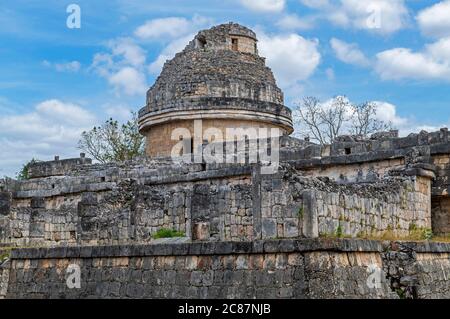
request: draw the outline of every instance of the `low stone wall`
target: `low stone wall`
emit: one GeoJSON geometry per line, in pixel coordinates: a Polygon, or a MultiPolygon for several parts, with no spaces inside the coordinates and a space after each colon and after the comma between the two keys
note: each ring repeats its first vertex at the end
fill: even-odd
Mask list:
{"type": "Polygon", "coordinates": [[[372,182],[382,177],[388,176],[390,171],[403,167],[405,163],[403,158],[399,158],[395,159],[381,160],[376,162],[356,163],[355,164],[351,163],[327,167],[319,167],[312,169],[305,170],[305,175],[313,177],[325,176],[342,183],[351,183],[372,182]]]}
{"type": "Polygon", "coordinates": [[[437,234],[450,234],[450,196],[449,192],[450,188],[450,182],[449,178],[450,172],[450,156],[447,154],[433,156],[433,162],[436,167],[436,179],[433,184],[434,185],[432,195],[432,213],[433,231],[437,234]]]}
{"type": "Polygon", "coordinates": [[[15,192],[7,214],[0,216],[0,241],[21,245],[100,244],[116,244],[132,242],[148,242],[156,231],[163,228],[184,232],[186,236],[196,238],[192,232],[196,224],[208,222],[208,240],[245,240],[252,236],[252,195],[251,166],[239,166],[203,171],[201,164],[188,167],[160,167],[156,169],[148,166],[136,166],[129,169],[106,166],[99,166],[94,172],[80,171],[80,176],[72,175],[61,178],[34,179],[20,184],[20,188],[15,192]]]}
{"type": "Polygon", "coordinates": [[[0,299],[4,299],[6,295],[8,286],[9,278],[9,269],[10,265],[9,260],[10,249],[8,248],[2,247],[2,245],[0,245],[0,299]]]}
{"type": "Polygon", "coordinates": [[[313,240],[303,239],[244,242],[192,243],[170,243],[150,245],[24,249],[12,250],[7,298],[239,298],[437,298],[450,298],[449,284],[450,270],[450,244],[434,243],[415,243],[383,242],[359,240],[313,240]],[[66,281],[77,266],[80,270],[80,288],[69,289],[66,281]]]}
{"type": "Polygon", "coordinates": [[[4,213],[0,215],[0,242],[12,243],[20,246],[37,245],[41,246],[74,245],[98,245],[136,243],[148,243],[159,229],[164,228],[176,230],[193,240],[212,241],[248,241],[257,239],[315,237],[322,235],[336,234],[354,237],[363,234],[380,235],[389,229],[393,235],[404,236],[412,226],[419,228],[431,228],[430,205],[430,177],[412,176],[401,176],[377,179],[369,183],[341,184],[328,178],[304,176],[304,172],[288,164],[280,166],[278,173],[269,175],[262,174],[260,165],[168,165],[139,163],[122,167],[117,165],[84,166],[65,177],[38,178],[17,183],[15,190],[3,192],[4,213]]]}
{"type": "Polygon", "coordinates": [[[54,176],[65,176],[67,172],[74,168],[78,166],[92,164],[92,160],[84,157],[86,156],[82,153],[79,158],[68,159],[60,160],[58,156],[56,157],[54,161],[40,162],[35,162],[29,166],[29,178],[36,178],[54,176]]]}
{"type": "Polygon", "coordinates": [[[423,272],[424,275],[419,276],[420,297],[423,298],[450,298],[450,254],[448,251],[437,254],[426,252],[417,254],[417,259],[416,263],[417,268],[416,272],[418,273],[423,272]],[[431,285],[428,281],[432,281],[431,285]]]}
{"type": "Polygon", "coordinates": [[[446,196],[432,197],[432,216],[433,232],[438,235],[450,235],[450,197],[446,196]]]}
{"type": "Polygon", "coordinates": [[[431,229],[430,194],[430,179],[422,177],[409,180],[405,180],[390,190],[381,190],[373,189],[372,193],[368,190],[362,194],[348,192],[326,192],[314,190],[306,191],[303,195],[304,206],[303,213],[310,216],[314,223],[313,229],[317,232],[317,236],[338,235],[357,237],[370,235],[379,236],[386,232],[402,237],[408,236],[412,230],[421,229],[431,229]]]}
{"type": "Polygon", "coordinates": [[[10,266],[9,262],[0,263],[0,299],[4,299],[6,296],[8,288],[9,278],[9,266],[10,266]]]}

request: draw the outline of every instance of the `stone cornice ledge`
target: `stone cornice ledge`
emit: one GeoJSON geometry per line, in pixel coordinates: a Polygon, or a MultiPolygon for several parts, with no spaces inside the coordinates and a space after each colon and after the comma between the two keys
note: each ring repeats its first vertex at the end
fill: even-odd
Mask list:
{"type": "Polygon", "coordinates": [[[142,132],[153,126],[178,121],[182,121],[205,120],[209,119],[214,120],[233,120],[265,122],[282,126],[287,131],[292,134],[293,130],[293,126],[292,121],[289,117],[271,112],[251,110],[242,110],[228,109],[224,110],[220,109],[213,109],[209,110],[192,110],[170,111],[160,114],[155,114],[149,113],[139,119],[139,131],[142,132]]]}
{"type": "Polygon", "coordinates": [[[99,258],[161,256],[211,255],[250,254],[304,252],[324,251],[335,252],[383,252],[389,247],[406,245],[421,253],[450,253],[450,243],[430,242],[398,242],[357,239],[298,239],[294,240],[261,240],[250,242],[197,242],[150,244],[135,245],[91,246],[78,246],[47,248],[24,248],[13,249],[11,253],[11,260],[30,259],[51,259],[74,258],[99,258]]]}

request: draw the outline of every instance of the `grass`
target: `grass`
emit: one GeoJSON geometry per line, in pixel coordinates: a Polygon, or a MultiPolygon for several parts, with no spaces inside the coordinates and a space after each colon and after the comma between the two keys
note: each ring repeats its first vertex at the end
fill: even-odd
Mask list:
{"type": "Polygon", "coordinates": [[[298,214],[299,218],[303,218],[304,212],[303,206],[299,208],[298,214]]]}
{"type": "MultiPolygon", "coordinates": [[[[363,232],[359,232],[356,237],[357,238],[371,240],[378,240],[395,241],[399,240],[408,241],[422,241],[445,242],[450,242],[450,234],[443,235],[439,236],[435,236],[430,228],[418,227],[413,224],[409,228],[409,234],[404,236],[400,236],[396,234],[391,227],[387,227],[389,228],[381,234],[373,235],[375,234],[368,234],[363,232]]],[[[351,236],[343,234],[341,225],[339,225],[334,233],[328,234],[320,234],[320,237],[325,238],[351,238],[351,236]]]]}
{"type": "Polygon", "coordinates": [[[171,229],[163,228],[161,228],[154,234],[152,236],[153,239],[168,238],[181,237],[185,237],[185,233],[171,229]]]}
{"type": "Polygon", "coordinates": [[[10,257],[11,249],[12,248],[4,248],[0,249],[0,264],[10,257]]]}
{"type": "Polygon", "coordinates": [[[343,230],[341,225],[339,224],[336,230],[336,237],[341,238],[343,237],[343,230]]]}
{"type": "Polygon", "coordinates": [[[416,228],[410,230],[408,235],[402,236],[396,235],[393,231],[389,229],[379,235],[372,235],[361,233],[358,234],[357,238],[372,240],[379,240],[394,241],[398,240],[411,241],[423,241],[428,240],[426,241],[443,242],[450,242],[450,235],[444,236],[434,236],[430,228],[416,228]]]}
{"type": "Polygon", "coordinates": [[[433,237],[433,241],[440,242],[445,242],[450,243],[450,234],[446,234],[448,235],[441,236],[437,236],[433,237]]]}

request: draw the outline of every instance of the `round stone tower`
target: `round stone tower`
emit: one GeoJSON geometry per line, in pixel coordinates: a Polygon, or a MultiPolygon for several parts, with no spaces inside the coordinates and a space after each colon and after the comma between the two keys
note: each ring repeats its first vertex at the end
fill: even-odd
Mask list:
{"type": "Polygon", "coordinates": [[[147,138],[147,153],[150,157],[169,156],[174,145],[179,142],[179,138],[174,138],[172,132],[178,128],[184,128],[194,134],[194,120],[202,120],[202,129],[215,128],[223,131],[223,137],[227,128],[279,128],[282,134],[290,134],[293,130],[291,112],[284,104],[283,92],[278,88],[272,72],[265,64],[265,58],[258,55],[256,34],[251,30],[238,24],[231,23],[221,25],[199,32],[183,51],[179,53],[171,60],[166,62],[160,75],[153,86],[147,92],[146,105],[139,113],[139,131],[147,138]]]}

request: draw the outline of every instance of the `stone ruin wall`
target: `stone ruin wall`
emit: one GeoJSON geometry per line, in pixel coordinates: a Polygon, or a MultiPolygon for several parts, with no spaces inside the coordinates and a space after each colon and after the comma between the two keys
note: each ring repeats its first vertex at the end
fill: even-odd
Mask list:
{"type": "MultiPolygon", "coordinates": [[[[144,297],[159,298],[171,297],[180,298],[357,298],[449,298],[450,254],[448,245],[432,243],[412,243],[410,248],[391,242],[391,248],[379,247],[382,243],[363,240],[343,240],[319,239],[313,242],[306,238],[337,236],[383,235],[387,230],[397,237],[407,235],[411,226],[427,229],[436,226],[436,199],[444,200],[448,193],[448,149],[431,145],[408,156],[411,150],[368,154],[336,155],[319,159],[286,159],[286,149],[282,149],[282,164],[278,174],[262,176],[258,165],[176,165],[163,160],[142,160],[121,164],[96,165],[75,163],[66,168],[64,176],[45,177],[47,163],[35,171],[30,181],[0,183],[0,239],[8,245],[57,246],[49,249],[14,249],[9,261],[0,266],[0,298],[97,297],[130,298],[144,297]],[[82,275],[82,290],[67,290],[65,283],[65,270],[70,263],[80,264],[82,275]],[[162,245],[150,238],[161,227],[178,229],[188,236],[162,245]],[[367,287],[367,279],[374,267],[383,270],[383,282],[378,290],[367,287]],[[438,168],[427,165],[426,154],[438,168]],[[344,179],[336,173],[346,166],[344,179]],[[430,170],[437,172],[434,181],[430,170]]],[[[446,227],[445,222],[437,218],[439,227],[446,227]]],[[[290,141],[295,148],[300,141],[290,141]]]]}
{"type": "MultiPolygon", "coordinates": [[[[146,149],[146,153],[151,157],[170,156],[174,146],[180,142],[179,138],[172,139],[172,135],[175,130],[180,128],[189,130],[192,137],[194,137],[194,121],[190,120],[182,120],[154,126],[145,133],[147,140],[146,149]]],[[[267,129],[270,135],[270,129],[275,128],[279,128],[279,126],[257,121],[237,119],[232,120],[226,119],[203,119],[201,122],[202,131],[200,133],[203,137],[207,129],[216,129],[221,132],[223,140],[227,140],[227,131],[231,128],[254,129],[263,128],[267,129]]],[[[280,130],[280,134],[285,134],[286,131],[280,130]]],[[[233,111],[235,114],[239,114],[239,111],[233,111]]],[[[229,138],[234,140],[234,135],[229,138]]],[[[185,152],[191,152],[188,148],[185,152]]],[[[219,137],[215,136],[215,140],[219,137]]]]}
{"type": "Polygon", "coordinates": [[[206,97],[250,99],[254,102],[269,102],[283,105],[283,93],[277,86],[272,71],[265,64],[265,59],[253,54],[243,54],[226,50],[211,51],[197,50],[188,50],[177,54],[174,59],[166,62],[160,75],[155,83],[147,93],[147,111],[154,111],[167,109],[175,103],[180,103],[184,100],[206,97]]]}
{"type": "Polygon", "coordinates": [[[436,186],[433,188],[432,199],[432,217],[433,229],[437,233],[446,234],[450,234],[450,199],[449,194],[450,186],[450,182],[449,178],[450,174],[450,157],[446,154],[433,156],[433,164],[437,166],[436,175],[437,177],[435,182],[436,186]]]}
{"type": "Polygon", "coordinates": [[[305,193],[303,198],[309,200],[305,210],[310,212],[318,219],[317,230],[318,236],[335,236],[339,234],[352,237],[379,236],[386,232],[390,232],[400,237],[407,237],[412,229],[431,229],[430,202],[430,182],[429,178],[418,177],[417,179],[404,181],[392,192],[373,189],[374,193],[367,192],[365,195],[334,192],[312,191],[305,193]]]}
{"type": "Polygon", "coordinates": [[[186,299],[203,298],[242,299],[264,298],[390,298],[394,299],[405,298],[417,299],[436,298],[450,298],[450,287],[447,280],[450,275],[450,249],[449,244],[380,242],[361,240],[279,240],[238,243],[225,242],[215,243],[171,243],[136,246],[73,247],[46,249],[26,249],[16,250],[12,252],[7,298],[173,298],[186,299]],[[66,270],[69,265],[79,265],[81,272],[81,289],[69,289],[66,284],[66,270]]]}
{"type": "Polygon", "coordinates": [[[305,170],[305,175],[313,177],[327,177],[340,183],[349,183],[372,182],[382,177],[388,176],[390,171],[404,167],[405,163],[404,158],[399,158],[395,159],[390,159],[373,162],[343,164],[323,167],[316,167],[311,169],[305,170]]]}
{"type": "Polygon", "coordinates": [[[432,210],[432,227],[434,235],[443,235],[450,234],[450,201],[449,197],[450,181],[450,142],[448,129],[441,129],[440,131],[431,133],[423,132],[399,138],[397,132],[388,132],[368,140],[359,140],[352,137],[342,137],[336,143],[323,147],[311,144],[301,147],[291,146],[281,150],[282,160],[290,162],[297,168],[304,171],[307,176],[316,177],[326,176],[342,184],[372,182],[384,176],[388,176],[391,172],[406,166],[413,169],[422,167],[435,172],[432,182],[431,200],[432,210]]]}
{"type": "Polygon", "coordinates": [[[302,141],[282,142],[280,173],[273,175],[260,175],[257,165],[244,164],[240,165],[207,164],[179,165],[163,159],[156,160],[146,159],[124,164],[94,165],[73,160],[61,165],[60,161],[41,163],[31,170],[33,179],[0,187],[0,241],[20,245],[103,244],[117,244],[133,242],[149,242],[153,234],[160,228],[168,228],[180,231],[193,240],[221,241],[225,240],[242,241],[257,239],[309,237],[338,235],[354,237],[364,235],[380,236],[387,230],[398,236],[406,236],[410,228],[432,229],[435,234],[448,233],[448,215],[446,200],[448,190],[449,162],[448,149],[434,144],[419,149],[389,150],[317,158],[290,160],[286,159],[286,150],[302,141]],[[55,172],[54,166],[64,168],[65,175],[46,177],[46,172],[55,172]],[[438,169],[427,164],[426,155],[438,169]],[[432,170],[436,170],[436,178],[432,181],[432,170]]]}
{"type": "Polygon", "coordinates": [[[193,165],[169,165],[153,169],[141,163],[125,167],[88,165],[71,176],[33,179],[19,183],[13,195],[4,191],[2,196],[9,196],[9,211],[0,217],[0,228],[1,242],[10,242],[17,245],[104,244],[119,244],[133,242],[149,242],[156,231],[165,227],[180,231],[193,240],[220,241],[245,241],[257,239],[309,237],[335,235],[349,236],[366,235],[380,235],[389,230],[399,236],[405,236],[412,225],[422,228],[431,228],[430,203],[430,179],[414,176],[395,177],[370,183],[355,185],[338,184],[326,178],[303,177],[303,172],[296,170],[289,165],[281,168],[278,174],[270,175],[260,174],[259,166],[249,165],[213,166],[193,165]],[[90,172],[89,167],[96,167],[90,172]]]}
{"type": "Polygon", "coordinates": [[[2,247],[1,243],[0,245],[0,299],[4,299],[6,296],[8,288],[10,263],[11,262],[7,261],[7,256],[9,256],[10,252],[9,248],[2,247]]]}

